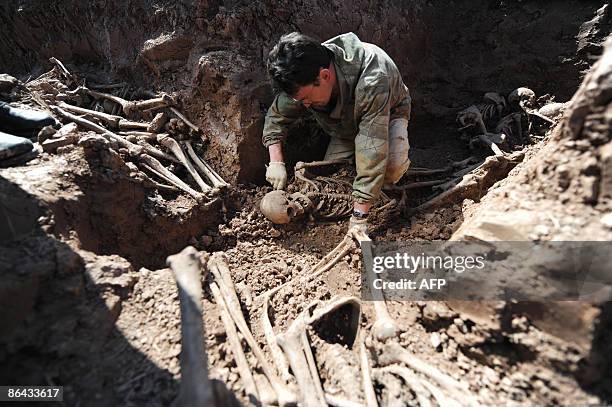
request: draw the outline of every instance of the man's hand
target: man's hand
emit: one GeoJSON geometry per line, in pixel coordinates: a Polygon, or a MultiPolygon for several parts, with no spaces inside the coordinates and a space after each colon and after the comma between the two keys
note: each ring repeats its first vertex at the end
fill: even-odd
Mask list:
{"type": "Polygon", "coordinates": [[[368,223],[366,218],[358,218],[354,216],[351,216],[349,223],[349,230],[355,228],[357,231],[362,232],[367,235],[368,229],[368,223]]]}
{"type": "Polygon", "coordinates": [[[279,190],[284,189],[287,183],[287,174],[284,162],[270,162],[267,168],[266,175],[266,180],[271,184],[274,189],[279,190]]]}

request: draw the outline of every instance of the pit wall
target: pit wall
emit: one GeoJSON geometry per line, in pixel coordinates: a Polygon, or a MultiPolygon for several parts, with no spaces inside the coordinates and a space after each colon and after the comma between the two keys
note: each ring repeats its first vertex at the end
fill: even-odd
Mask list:
{"type": "Polygon", "coordinates": [[[396,61],[414,97],[413,122],[443,118],[451,120],[458,109],[479,99],[483,92],[495,90],[505,93],[520,85],[529,86],[539,94],[554,93],[561,100],[568,100],[578,86],[582,74],[601,50],[601,37],[610,30],[610,13],[602,1],[535,2],[473,1],[441,2],[356,1],[349,8],[344,2],[290,1],[155,1],[131,0],[120,2],[64,0],[55,2],[8,0],[0,5],[0,70],[20,76],[24,80],[49,68],[48,58],[54,56],[88,76],[92,81],[129,80],[148,89],[180,92],[186,114],[204,130],[209,146],[206,159],[230,182],[262,182],[266,155],[260,141],[263,118],[272,96],[265,74],[264,59],[281,34],[297,30],[323,40],[347,31],[355,32],[361,39],[382,46],[396,61]]]}

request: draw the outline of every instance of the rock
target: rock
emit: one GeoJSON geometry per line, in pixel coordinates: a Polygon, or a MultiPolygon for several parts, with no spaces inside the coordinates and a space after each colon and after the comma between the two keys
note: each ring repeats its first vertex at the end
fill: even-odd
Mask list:
{"type": "Polygon", "coordinates": [[[132,288],[138,280],[138,274],[134,272],[130,263],[122,257],[114,255],[108,256],[97,256],[94,261],[88,263],[85,267],[87,282],[88,286],[106,285],[115,286],[122,288],[132,288]]]}
{"type": "Polygon", "coordinates": [[[600,192],[601,198],[607,200],[609,204],[612,203],[612,142],[611,142],[601,147],[600,151],[601,159],[600,163],[601,167],[600,192]]]}
{"type": "Polygon", "coordinates": [[[605,226],[610,229],[612,229],[612,212],[609,212],[601,217],[600,222],[605,226]]]}
{"type": "Polygon", "coordinates": [[[6,74],[0,74],[0,92],[10,92],[19,82],[18,80],[10,75],[6,74]]]}
{"type": "Polygon", "coordinates": [[[451,241],[471,240],[492,241],[528,241],[531,234],[538,223],[538,217],[535,212],[519,209],[507,212],[499,212],[494,208],[487,208],[488,212],[483,212],[465,222],[450,238],[451,241]]]}
{"type": "Polygon", "coordinates": [[[436,349],[441,345],[442,341],[440,336],[437,332],[433,332],[430,336],[430,342],[433,348],[436,349]]]}
{"type": "Polygon", "coordinates": [[[51,126],[44,126],[39,132],[37,138],[39,143],[41,144],[45,141],[54,136],[57,132],[57,130],[51,126]]]}
{"type": "Polygon", "coordinates": [[[65,136],[58,138],[50,138],[44,141],[42,144],[43,151],[50,153],[57,153],[58,148],[68,146],[76,143],[78,139],[74,136],[65,136]]]}

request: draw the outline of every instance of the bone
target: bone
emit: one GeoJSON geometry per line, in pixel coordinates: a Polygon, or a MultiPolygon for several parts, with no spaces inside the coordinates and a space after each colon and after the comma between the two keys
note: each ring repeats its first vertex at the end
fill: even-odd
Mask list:
{"type": "MultiPolygon", "coordinates": [[[[375,289],[371,291],[376,318],[371,330],[378,341],[385,341],[397,336],[400,331],[399,327],[390,315],[385,300],[383,291],[375,289]]],[[[371,242],[371,240],[366,234],[359,240],[364,258],[372,258],[371,248],[370,244],[364,245],[361,243],[371,242]]],[[[373,288],[372,273],[366,271],[366,278],[368,286],[373,288]]]]}
{"type": "Polygon", "coordinates": [[[264,295],[262,311],[262,318],[261,318],[264,335],[272,356],[272,358],[281,377],[286,383],[290,383],[291,377],[287,360],[276,340],[272,325],[269,318],[269,295],[264,295]]]}
{"type": "Polygon", "coordinates": [[[198,157],[189,141],[186,141],[185,144],[189,155],[196,165],[212,183],[214,188],[224,188],[230,185],[222,179],[205,161],[198,157]]]}
{"type": "Polygon", "coordinates": [[[157,114],[156,115],[152,120],[148,126],[147,131],[150,132],[155,133],[159,133],[162,129],[168,119],[167,115],[162,112],[157,114]]]}
{"type": "Polygon", "coordinates": [[[383,365],[388,365],[396,363],[402,363],[406,365],[410,368],[432,379],[442,386],[445,391],[456,394],[460,393],[464,396],[469,395],[469,387],[464,383],[460,382],[446,374],[442,372],[434,366],[428,364],[411,353],[396,342],[389,342],[384,347],[381,355],[378,361],[383,365]]]}
{"type": "Polygon", "coordinates": [[[362,383],[365,397],[366,407],[378,407],[378,404],[371,377],[370,368],[370,364],[368,358],[363,335],[361,335],[359,346],[360,362],[361,366],[362,378],[362,383]]]}
{"type": "Polygon", "coordinates": [[[179,110],[173,107],[170,107],[170,110],[179,118],[192,129],[197,133],[200,133],[200,129],[194,124],[187,119],[179,110]]]}
{"type": "Polygon", "coordinates": [[[399,186],[397,185],[388,185],[384,187],[384,189],[397,191],[413,189],[428,187],[438,185],[447,181],[445,180],[431,180],[433,181],[428,181],[414,182],[399,186]]]}
{"type": "Polygon", "coordinates": [[[270,383],[276,394],[279,406],[291,405],[295,403],[295,399],[294,395],[277,376],[270,365],[250,331],[242,313],[235,287],[231,278],[230,272],[225,261],[220,254],[214,254],[208,262],[208,267],[215,277],[233,320],[236,325],[259,362],[263,372],[270,383]]]}
{"type": "Polygon", "coordinates": [[[181,383],[179,395],[175,401],[175,406],[216,406],[213,388],[208,376],[207,357],[204,345],[204,335],[202,309],[201,264],[199,260],[198,253],[193,247],[189,246],[179,253],[167,258],[167,263],[172,270],[178,287],[181,315],[182,347],[180,360],[181,366],[181,383]]]}
{"type": "Polygon", "coordinates": [[[430,407],[431,405],[427,389],[423,385],[421,379],[416,376],[411,370],[405,367],[396,365],[392,365],[376,369],[381,372],[385,372],[393,374],[403,379],[406,385],[410,387],[415,394],[418,402],[419,407],[430,407]]]}
{"type": "Polygon", "coordinates": [[[303,340],[303,335],[305,335],[305,327],[304,314],[300,313],[288,328],[286,332],[277,336],[277,341],[287,357],[293,373],[297,382],[300,393],[299,401],[302,406],[307,407],[317,407],[326,406],[325,396],[322,397],[312,376],[308,361],[304,351],[303,340]]]}
{"type": "Polygon", "coordinates": [[[65,118],[70,120],[87,129],[93,131],[117,142],[121,146],[128,149],[129,155],[138,155],[142,153],[144,149],[141,147],[129,142],[122,137],[108,130],[101,126],[81,117],[76,116],[56,106],[50,106],[50,109],[55,113],[65,118]]]}
{"type": "MultiPolygon", "coordinates": [[[[179,189],[172,185],[168,185],[162,184],[152,179],[145,173],[137,170],[139,169],[132,163],[128,161],[127,166],[134,165],[135,171],[137,171],[135,178],[140,179],[145,187],[155,188],[161,191],[170,192],[175,192],[179,190],[179,189]]],[[[147,169],[152,172],[155,173],[149,166],[147,169]]],[[[161,177],[159,178],[166,179],[161,177]]]]}
{"type": "Polygon", "coordinates": [[[129,116],[130,115],[137,111],[147,110],[151,110],[155,108],[163,108],[175,103],[173,99],[169,95],[165,94],[159,97],[142,101],[129,101],[114,95],[100,92],[85,88],[88,93],[95,98],[103,98],[114,102],[120,105],[124,113],[129,116]]]}
{"type": "Polygon", "coordinates": [[[478,134],[478,139],[486,145],[491,148],[495,155],[504,155],[503,151],[488,137],[484,134],[478,134]]]}
{"type": "Polygon", "coordinates": [[[308,335],[305,327],[300,334],[301,343],[303,352],[306,358],[307,363],[310,374],[313,380],[315,390],[319,399],[321,400],[325,400],[325,395],[320,378],[312,350],[310,346],[308,335]]]}
{"type": "Polygon", "coordinates": [[[197,172],[190,161],[185,155],[179,144],[173,139],[166,134],[162,134],[157,136],[158,142],[168,148],[179,160],[185,167],[196,182],[200,187],[203,192],[209,192],[212,188],[208,185],[207,185],[197,172]]]}
{"type": "Polygon", "coordinates": [[[159,161],[154,158],[150,156],[145,154],[140,154],[139,159],[157,174],[168,182],[192,196],[197,200],[201,200],[204,196],[202,194],[196,191],[171,172],[164,167],[159,161]]]}
{"type": "Polygon", "coordinates": [[[357,238],[356,233],[352,230],[346,234],[341,242],[331,251],[325,256],[307,273],[295,279],[290,280],[262,294],[262,296],[269,295],[270,297],[280,290],[293,284],[299,283],[304,284],[316,278],[320,275],[329,270],[341,259],[354,250],[354,242],[357,238]]]}
{"type": "Polygon", "coordinates": [[[80,114],[95,118],[102,121],[113,128],[113,129],[117,129],[119,126],[119,122],[124,119],[120,116],[117,116],[104,113],[83,108],[71,105],[64,102],[61,102],[57,105],[61,108],[68,111],[80,114]]]}
{"type": "Polygon", "coordinates": [[[142,131],[147,131],[149,126],[149,124],[148,123],[136,122],[123,119],[121,119],[118,125],[121,130],[138,129],[142,131]]]}
{"type": "Polygon", "coordinates": [[[350,160],[344,159],[337,159],[333,160],[318,161],[308,162],[299,162],[295,164],[294,170],[298,170],[308,168],[326,166],[328,165],[347,164],[351,161],[350,160]]]}
{"type": "Polygon", "coordinates": [[[138,138],[142,138],[148,141],[156,141],[157,139],[157,134],[155,133],[139,131],[121,131],[117,134],[124,136],[133,136],[138,138]]]}
{"type": "Polygon", "coordinates": [[[227,338],[237,366],[238,372],[245,390],[247,396],[255,405],[255,400],[261,400],[252,374],[248,364],[233,320],[223,297],[217,284],[213,282],[210,286],[213,296],[220,310],[221,318],[227,334],[227,338]]]}

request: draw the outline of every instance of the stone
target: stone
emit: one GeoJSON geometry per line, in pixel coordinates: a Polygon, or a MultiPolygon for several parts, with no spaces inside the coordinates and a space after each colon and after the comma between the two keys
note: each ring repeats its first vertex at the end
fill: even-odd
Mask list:
{"type": "Polygon", "coordinates": [[[610,229],[612,229],[612,212],[609,212],[601,217],[600,222],[606,227],[610,229]]]}
{"type": "Polygon", "coordinates": [[[10,92],[19,82],[18,80],[10,75],[6,74],[0,74],[0,92],[10,92]]]}
{"type": "Polygon", "coordinates": [[[43,151],[50,153],[57,153],[58,148],[68,146],[76,143],[77,139],[73,136],[66,136],[59,138],[52,138],[45,140],[42,144],[43,151]]]}
{"type": "Polygon", "coordinates": [[[494,211],[491,207],[488,210],[466,221],[450,238],[451,241],[473,240],[488,241],[528,241],[530,235],[539,223],[537,214],[535,212],[519,209],[507,212],[502,212],[494,211]]]}

